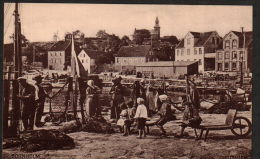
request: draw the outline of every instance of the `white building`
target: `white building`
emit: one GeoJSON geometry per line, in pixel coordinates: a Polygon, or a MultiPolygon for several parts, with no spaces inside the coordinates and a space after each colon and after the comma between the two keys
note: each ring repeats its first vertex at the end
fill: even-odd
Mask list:
{"type": "Polygon", "coordinates": [[[180,42],[177,46],[175,50],[175,61],[198,61],[199,65],[199,72],[209,71],[215,69],[215,52],[218,46],[221,41],[221,38],[216,31],[212,31],[210,32],[206,32],[202,33],[196,32],[188,32],[186,35],[180,42]]]}
{"type": "Polygon", "coordinates": [[[105,53],[104,52],[92,50],[84,49],[82,49],[77,56],[78,56],[78,58],[85,70],[89,72],[87,73],[92,73],[96,71],[97,67],[96,62],[96,58],[97,60],[98,55],[105,53]]]}

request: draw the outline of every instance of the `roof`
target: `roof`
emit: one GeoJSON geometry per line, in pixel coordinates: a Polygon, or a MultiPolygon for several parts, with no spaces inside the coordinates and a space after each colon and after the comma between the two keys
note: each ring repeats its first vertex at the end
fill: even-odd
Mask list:
{"type": "Polygon", "coordinates": [[[99,56],[97,55],[103,54],[106,52],[100,51],[87,49],[83,49],[86,53],[91,59],[95,59],[99,56]]]}
{"type": "Polygon", "coordinates": [[[117,57],[145,57],[149,52],[151,48],[151,46],[149,45],[137,45],[135,46],[123,46],[119,49],[117,57]]]}
{"type": "Polygon", "coordinates": [[[72,41],[67,40],[65,41],[59,41],[54,44],[49,50],[50,51],[61,51],[65,50],[70,46],[71,42],[72,41]]]}
{"type": "MultiPolygon", "coordinates": [[[[195,37],[193,38],[197,38],[199,40],[195,40],[195,44],[194,45],[195,47],[204,46],[204,45],[209,38],[213,32],[214,32],[216,31],[211,31],[209,32],[200,33],[198,32],[188,32],[190,33],[195,37]]],[[[179,43],[176,48],[183,48],[184,46],[184,39],[182,39],[179,43]]]]}
{"type": "Polygon", "coordinates": [[[188,66],[192,64],[197,63],[197,61],[160,61],[156,62],[150,62],[142,63],[136,66],[137,67],[171,67],[176,66],[183,67],[188,66]]]}
{"type": "Polygon", "coordinates": [[[190,32],[195,38],[199,38],[201,33],[199,32],[190,32]]]}
{"type": "Polygon", "coordinates": [[[184,46],[184,39],[183,39],[177,44],[176,48],[183,48],[184,46]]]}
{"type": "MultiPolygon", "coordinates": [[[[243,32],[245,33],[245,46],[247,47],[253,40],[253,32],[251,31],[247,32],[243,32]]],[[[232,31],[230,32],[232,32],[239,37],[239,48],[243,48],[244,44],[244,38],[243,40],[244,37],[242,32],[232,31]]],[[[228,32],[227,36],[229,34],[228,32]]]]}
{"type": "Polygon", "coordinates": [[[212,30],[211,32],[209,32],[201,33],[199,37],[197,38],[199,38],[197,42],[196,41],[195,46],[203,46],[213,32],[212,30]]]}

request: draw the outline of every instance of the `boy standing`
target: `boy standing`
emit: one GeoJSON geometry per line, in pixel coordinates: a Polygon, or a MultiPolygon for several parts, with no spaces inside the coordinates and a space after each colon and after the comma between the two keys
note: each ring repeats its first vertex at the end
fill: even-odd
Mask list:
{"type": "Polygon", "coordinates": [[[145,138],[146,137],[145,130],[145,126],[146,120],[148,117],[147,109],[145,105],[144,104],[144,99],[142,98],[137,98],[137,102],[138,106],[136,112],[135,117],[134,117],[137,121],[137,126],[139,134],[138,138],[142,138],[142,134],[145,138]]]}

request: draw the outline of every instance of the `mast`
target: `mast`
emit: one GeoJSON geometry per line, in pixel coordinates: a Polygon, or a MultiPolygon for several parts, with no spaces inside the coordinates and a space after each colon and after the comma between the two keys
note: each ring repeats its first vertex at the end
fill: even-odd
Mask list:
{"type": "Polygon", "coordinates": [[[17,135],[19,134],[19,129],[20,131],[19,125],[21,124],[19,124],[21,113],[21,103],[17,96],[18,96],[20,92],[20,87],[17,78],[21,76],[22,72],[22,68],[21,51],[21,25],[19,17],[18,3],[16,1],[15,6],[15,10],[13,15],[15,16],[15,20],[14,41],[14,76],[15,80],[13,80],[12,85],[13,89],[12,98],[12,105],[13,111],[11,125],[12,130],[11,131],[12,135],[16,136],[17,135]]]}
{"type": "Polygon", "coordinates": [[[22,62],[21,55],[22,57],[21,50],[21,24],[19,16],[18,4],[16,1],[15,5],[15,9],[14,13],[15,19],[15,23],[14,40],[14,59],[15,75],[15,79],[17,79],[20,75],[21,77],[22,71],[22,62]]]}

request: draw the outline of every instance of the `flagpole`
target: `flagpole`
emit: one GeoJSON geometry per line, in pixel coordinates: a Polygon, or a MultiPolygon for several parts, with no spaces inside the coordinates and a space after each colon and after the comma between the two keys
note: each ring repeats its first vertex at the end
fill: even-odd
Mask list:
{"type": "Polygon", "coordinates": [[[74,119],[78,122],[77,113],[77,102],[78,88],[77,88],[78,86],[77,81],[78,83],[77,76],[77,72],[78,74],[76,67],[76,61],[75,57],[76,59],[75,54],[74,43],[73,32],[72,34],[71,49],[71,70],[74,83],[75,81],[75,86],[74,84],[75,88],[73,90],[73,98],[72,102],[74,115],[74,119]]]}

